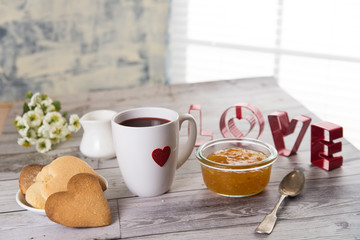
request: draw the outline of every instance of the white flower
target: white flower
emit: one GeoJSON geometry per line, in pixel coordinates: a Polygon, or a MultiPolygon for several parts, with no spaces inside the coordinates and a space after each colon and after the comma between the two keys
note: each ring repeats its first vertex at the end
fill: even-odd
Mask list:
{"type": "Polygon", "coordinates": [[[26,137],[24,138],[19,138],[17,141],[18,144],[25,147],[31,147],[32,145],[31,141],[27,138],[26,137]]]}
{"type": "Polygon", "coordinates": [[[71,135],[71,133],[69,129],[68,128],[67,123],[66,126],[65,124],[61,130],[61,141],[65,141],[68,140],[69,134],[71,135]]]}
{"type": "Polygon", "coordinates": [[[29,103],[24,103],[24,112],[22,116],[18,116],[14,119],[13,123],[17,129],[22,138],[18,139],[17,144],[28,147],[35,145],[38,152],[44,153],[51,149],[52,145],[71,139],[72,135],[72,132],[77,132],[81,127],[79,117],[75,114],[70,116],[69,124],[63,115],[60,114],[61,105],[59,101],[54,101],[45,94],[36,93],[34,95],[30,91],[24,96],[30,99],[29,103]]]}
{"type": "Polygon", "coordinates": [[[44,117],[44,113],[42,108],[40,104],[37,104],[34,110],[34,112],[36,112],[42,119],[44,117]]]}
{"type": "Polygon", "coordinates": [[[72,134],[69,130],[69,132],[65,137],[63,140],[63,141],[70,140],[72,138],[72,134]]]}
{"type": "Polygon", "coordinates": [[[48,113],[48,112],[52,112],[56,111],[56,110],[55,106],[51,104],[51,105],[46,106],[45,112],[48,113]]]}
{"type": "Polygon", "coordinates": [[[61,136],[62,127],[59,125],[54,125],[52,126],[51,126],[49,130],[49,134],[50,138],[60,138],[61,136]]]}
{"type": "Polygon", "coordinates": [[[58,138],[63,141],[66,140],[66,136],[71,132],[68,129],[67,124],[63,125],[59,124],[55,125],[50,126],[49,131],[49,135],[51,139],[56,138],[58,138]]]}
{"type": "Polygon", "coordinates": [[[47,106],[52,105],[53,102],[52,99],[48,98],[46,99],[41,101],[41,105],[47,106]]]}
{"type": "Polygon", "coordinates": [[[51,103],[53,103],[52,99],[48,98],[46,99],[42,101],[41,100],[41,105],[44,110],[45,114],[49,112],[53,112],[57,110],[56,109],[54,105],[51,103]]]}
{"type": "Polygon", "coordinates": [[[16,127],[18,123],[22,118],[21,116],[20,116],[16,116],[15,120],[13,120],[13,123],[16,127]]]}
{"type": "Polygon", "coordinates": [[[70,116],[69,121],[69,127],[68,127],[71,132],[77,132],[81,127],[81,126],[78,115],[74,114],[70,116]]]}
{"type": "Polygon", "coordinates": [[[43,153],[44,153],[50,150],[51,148],[51,141],[48,139],[41,138],[36,141],[36,148],[38,152],[43,153]]]}
{"type": "Polygon", "coordinates": [[[14,122],[15,126],[17,129],[19,133],[22,137],[26,137],[27,133],[27,132],[29,128],[28,122],[23,118],[19,117],[18,116],[14,122]]]}
{"type": "Polygon", "coordinates": [[[33,144],[33,140],[34,142],[37,137],[37,132],[34,128],[30,128],[27,132],[27,138],[29,138],[30,142],[31,140],[33,145],[34,143],[33,144]]]}
{"type": "Polygon", "coordinates": [[[26,112],[23,116],[23,117],[27,122],[30,128],[31,127],[37,127],[41,125],[42,119],[42,118],[37,112],[33,111],[30,111],[26,112]]]}
{"type": "Polygon", "coordinates": [[[51,139],[50,140],[52,145],[54,145],[60,143],[60,139],[58,138],[53,138],[51,139]]]}
{"type": "Polygon", "coordinates": [[[40,93],[38,92],[34,94],[32,95],[34,96],[32,96],[30,101],[28,105],[30,108],[41,102],[40,93]]]}
{"type": "MultiPolygon", "coordinates": [[[[16,127],[17,131],[18,131],[24,127],[21,126],[21,122],[23,121],[21,116],[16,116],[16,117],[13,121],[13,125],[16,127]]],[[[26,122],[27,126],[28,126],[28,125],[26,122]]]]}
{"type": "Polygon", "coordinates": [[[39,127],[37,131],[37,135],[41,138],[48,138],[50,137],[50,133],[49,132],[50,126],[46,125],[43,125],[39,127]]]}
{"type": "Polygon", "coordinates": [[[63,117],[59,112],[48,112],[45,117],[43,121],[43,124],[51,126],[56,125],[62,125],[67,121],[63,117]]]}

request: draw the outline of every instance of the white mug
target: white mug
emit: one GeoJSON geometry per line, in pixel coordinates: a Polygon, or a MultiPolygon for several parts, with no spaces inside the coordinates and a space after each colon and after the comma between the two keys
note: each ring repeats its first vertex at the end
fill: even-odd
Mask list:
{"type": "Polygon", "coordinates": [[[145,107],[143,108],[136,108],[124,111],[117,114],[113,117],[111,123],[115,150],[119,166],[126,185],[133,194],[143,197],[157,196],[168,191],[172,184],[176,170],[182,166],[191,154],[196,140],[197,132],[196,123],[193,117],[189,114],[184,114],[180,115],[171,109],[152,107],[145,107]],[[190,124],[189,138],[180,155],[179,152],[179,132],[181,125],[186,119],[190,124]],[[137,125],[142,124],[141,121],[146,121],[150,119],[159,119],[163,121],[161,125],[139,126],[131,126],[126,123],[130,123],[137,125]]]}

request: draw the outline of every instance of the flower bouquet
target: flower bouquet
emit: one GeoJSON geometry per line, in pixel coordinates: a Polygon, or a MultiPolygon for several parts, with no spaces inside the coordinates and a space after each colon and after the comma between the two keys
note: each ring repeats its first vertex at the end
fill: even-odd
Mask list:
{"type": "Polygon", "coordinates": [[[60,114],[61,105],[59,101],[53,101],[51,98],[44,94],[28,92],[25,96],[30,101],[24,103],[22,116],[17,116],[13,122],[18,131],[21,136],[17,141],[19,145],[26,147],[36,146],[36,150],[41,153],[47,152],[56,144],[68,140],[72,137],[72,132],[77,132],[81,127],[78,115],[74,114],[69,117],[69,123],[66,118],[67,112],[60,114]]]}

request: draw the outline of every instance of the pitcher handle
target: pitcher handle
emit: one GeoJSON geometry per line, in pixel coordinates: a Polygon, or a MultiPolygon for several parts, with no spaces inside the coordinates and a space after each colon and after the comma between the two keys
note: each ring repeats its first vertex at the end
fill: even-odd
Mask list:
{"type": "Polygon", "coordinates": [[[182,151],[179,155],[178,161],[177,164],[176,169],[179,169],[186,161],[189,157],[192,152],[196,141],[197,135],[197,128],[195,120],[193,116],[185,113],[186,114],[180,115],[179,120],[179,131],[181,128],[181,126],[184,121],[189,121],[190,128],[189,135],[187,142],[184,149],[182,151]]]}

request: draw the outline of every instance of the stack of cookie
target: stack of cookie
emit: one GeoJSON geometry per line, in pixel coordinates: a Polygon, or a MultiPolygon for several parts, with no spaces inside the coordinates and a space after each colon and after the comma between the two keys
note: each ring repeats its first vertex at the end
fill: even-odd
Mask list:
{"type": "Polygon", "coordinates": [[[92,227],[109,225],[111,222],[111,216],[108,204],[103,192],[106,190],[106,184],[103,178],[99,175],[84,161],[76,157],[70,156],[64,156],[55,160],[48,165],[44,166],[38,165],[29,165],[24,167],[21,172],[19,178],[19,187],[21,191],[25,196],[26,201],[35,208],[44,209],[49,219],[60,224],[71,227],[92,227]]]}

